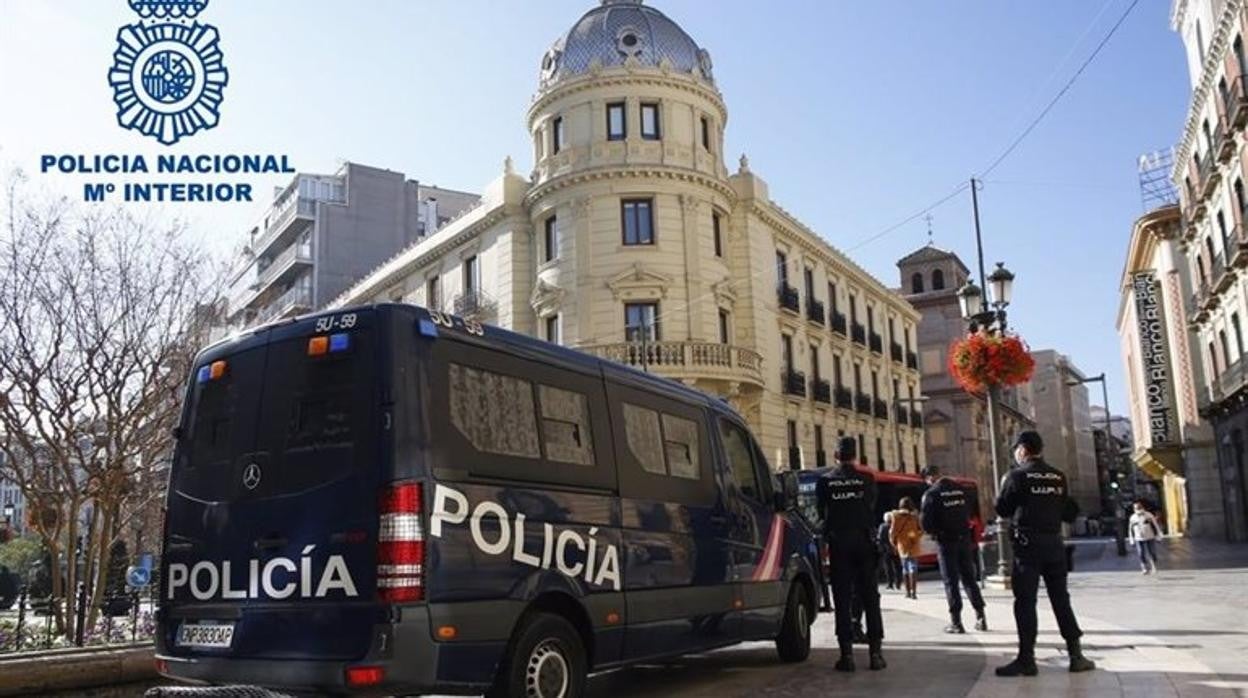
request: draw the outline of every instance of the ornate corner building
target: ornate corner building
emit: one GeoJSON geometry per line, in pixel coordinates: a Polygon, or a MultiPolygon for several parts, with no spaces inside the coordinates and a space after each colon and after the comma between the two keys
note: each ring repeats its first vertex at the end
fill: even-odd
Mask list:
{"type": "Polygon", "coordinates": [[[1170,23],[1184,41],[1193,90],[1184,130],[1176,152],[1171,178],[1179,191],[1180,215],[1179,249],[1183,258],[1179,268],[1180,293],[1187,298],[1182,318],[1193,340],[1191,358],[1199,413],[1211,422],[1218,467],[1197,483],[1193,474],[1188,475],[1191,528],[1207,535],[1220,524],[1227,539],[1248,541],[1248,467],[1248,373],[1242,323],[1248,320],[1248,239],[1248,192],[1248,154],[1244,131],[1248,122],[1248,11],[1243,0],[1174,0],[1170,23]],[[1206,494],[1198,497],[1194,486],[1206,494]]]}
{"type": "Polygon", "coordinates": [[[925,461],[921,413],[899,400],[920,393],[914,331],[920,315],[905,301],[771,200],[766,183],[742,156],[731,174],[725,164],[723,136],[729,112],[714,79],[710,54],[665,14],[636,0],[606,0],[585,14],[541,56],[539,85],[526,114],[534,165],[528,177],[518,174],[510,158],[477,205],[373,270],[335,301],[337,305],[396,299],[463,315],[656,372],[728,399],[746,416],[776,467],[812,467],[826,463],[838,435],[856,436],[863,459],[876,468],[912,470],[925,461]]]}

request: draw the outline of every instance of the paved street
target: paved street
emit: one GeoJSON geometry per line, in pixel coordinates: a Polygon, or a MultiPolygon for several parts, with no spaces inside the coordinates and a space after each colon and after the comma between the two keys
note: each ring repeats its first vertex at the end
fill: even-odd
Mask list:
{"type": "MultiPolygon", "coordinates": [[[[1043,597],[1040,601],[1039,677],[1026,679],[997,679],[991,670],[1011,657],[1016,643],[1009,592],[988,590],[990,633],[950,637],[941,632],[946,617],[942,590],[936,576],[924,575],[918,601],[908,601],[898,592],[884,591],[887,671],[845,675],[833,671],[836,645],[830,615],[822,616],[814,628],[817,647],[808,663],[794,666],[778,664],[771,643],[758,643],[684,659],[672,664],[628,670],[595,678],[591,683],[593,696],[811,696],[906,695],[914,693],[943,696],[1054,696],[1059,695],[1248,696],[1248,548],[1175,540],[1164,544],[1161,573],[1155,577],[1140,575],[1132,557],[1117,558],[1112,541],[1081,541],[1071,589],[1085,634],[1085,653],[1099,663],[1101,670],[1076,676],[1066,672],[1065,648],[1043,597]]],[[[860,666],[865,665],[865,649],[859,653],[860,666]]]]}

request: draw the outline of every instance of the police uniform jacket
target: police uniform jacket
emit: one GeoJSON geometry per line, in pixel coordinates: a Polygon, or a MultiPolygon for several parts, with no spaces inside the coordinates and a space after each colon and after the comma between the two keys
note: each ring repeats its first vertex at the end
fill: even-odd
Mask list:
{"type": "Polygon", "coordinates": [[[967,539],[971,536],[970,511],[969,495],[966,490],[951,479],[941,477],[923,494],[921,508],[921,521],[923,530],[940,542],[955,542],[967,539]]]}
{"type": "Polygon", "coordinates": [[[851,536],[865,536],[869,542],[877,524],[875,511],[877,496],[876,483],[870,473],[861,471],[851,465],[839,465],[818,480],[816,490],[818,507],[824,522],[824,533],[829,539],[851,536]]]}
{"type": "Polygon", "coordinates": [[[1063,523],[1073,522],[1078,514],[1078,505],[1069,495],[1067,480],[1065,474],[1039,458],[1009,472],[1003,479],[1001,490],[996,502],[997,513],[1002,517],[1013,521],[1016,533],[1058,537],[1063,523]]]}

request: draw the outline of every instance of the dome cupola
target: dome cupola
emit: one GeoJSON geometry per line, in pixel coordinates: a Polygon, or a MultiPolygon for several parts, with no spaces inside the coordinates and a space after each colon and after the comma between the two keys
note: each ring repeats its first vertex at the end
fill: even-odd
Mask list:
{"type": "Polygon", "coordinates": [[[682,28],[657,9],[642,4],[641,0],[601,0],[601,4],[587,13],[563,36],[556,41],[542,58],[540,84],[543,89],[559,81],[589,73],[592,69],[630,66],[661,68],[692,75],[713,85],[712,66],[709,52],[699,47],[682,28]]]}

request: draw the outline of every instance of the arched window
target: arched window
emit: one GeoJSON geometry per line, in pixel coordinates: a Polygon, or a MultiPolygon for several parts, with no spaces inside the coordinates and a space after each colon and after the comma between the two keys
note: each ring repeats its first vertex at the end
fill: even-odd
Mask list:
{"type": "Polygon", "coordinates": [[[924,289],[923,274],[917,272],[912,275],[912,293],[923,293],[924,289]]]}
{"type": "Polygon", "coordinates": [[[943,290],[945,287],[943,271],[939,269],[932,272],[932,290],[943,290]]]}

